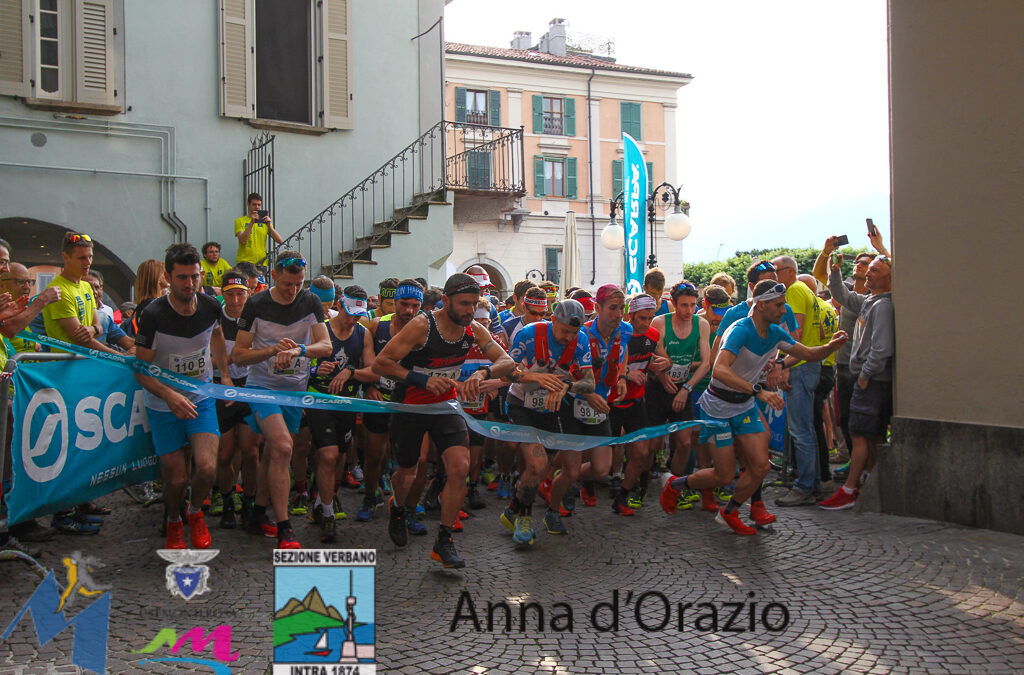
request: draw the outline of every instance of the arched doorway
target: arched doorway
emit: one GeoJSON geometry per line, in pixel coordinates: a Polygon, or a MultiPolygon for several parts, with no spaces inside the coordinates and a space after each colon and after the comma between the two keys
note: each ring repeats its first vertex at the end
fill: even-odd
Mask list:
{"type": "MultiPolygon", "coordinates": [[[[12,250],[12,260],[30,268],[42,266],[59,270],[62,265],[60,242],[69,228],[29,218],[10,217],[0,219],[0,237],[10,243],[12,250]]],[[[130,299],[135,275],[133,270],[100,241],[94,240],[94,254],[93,267],[104,275],[104,290],[115,308],[122,302],[130,299]]]]}
{"type": "Polygon", "coordinates": [[[483,267],[488,274],[495,287],[497,294],[503,299],[511,293],[511,283],[508,276],[503,267],[493,261],[485,259],[478,259],[476,260],[470,260],[465,262],[457,268],[461,272],[465,272],[470,267],[476,265],[483,267]]]}

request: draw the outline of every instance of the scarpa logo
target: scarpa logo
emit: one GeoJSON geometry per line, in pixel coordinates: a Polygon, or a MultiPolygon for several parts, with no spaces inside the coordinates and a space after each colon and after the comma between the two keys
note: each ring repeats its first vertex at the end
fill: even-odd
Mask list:
{"type": "Polygon", "coordinates": [[[302,397],[301,401],[303,405],[311,405],[313,404],[315,400],[313,396],[310,395],[306,395],[302,397]]]}
{"type": "Polygon", "coordinates": [[[228,398],[234,398],[238,395],[238,391],[233,388],[227,388],[224,392],[224,396],[228,398]]]}
{"type": "Polygon", "coordinates": [[[150,364],[147,368],[148,373],[152,376],[157,377],[161,375],[162,369],[156,364],[150,364]]]}
{"type": "Polygon", "coordinates": [[[58,477],[66,464],[71,437],[74,430],[74,445],[77,450],[89,451],[97,449],[103,442],[118,443],[133,435],[141,427],[145,433],[150,432],[144,406],[144,392],[141,388],[135,391],[133,399],[129,402],[125,392],[117,391],[111,393],[104,399],[94,396],[88,396],[80,400],[75,407],[72,427],[67,404],[59,391],[53,388],[43,388],[36,391],[26,407],[22,425],[22,462],[28,477],[38,483],[46,483],[58,477]],[[39,425],[33,424],[40,408],[47,414],[39,425]],[[47,462],[44,457],[53,457],[52,461],[47,462]],[[39,432],[33,439],[35,428],[39,432]],[[54,458],[53,447],[57,448],[54,458]]]}

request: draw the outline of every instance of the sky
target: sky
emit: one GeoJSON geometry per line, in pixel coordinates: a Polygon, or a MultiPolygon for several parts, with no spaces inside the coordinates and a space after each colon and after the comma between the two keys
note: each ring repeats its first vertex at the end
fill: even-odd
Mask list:
{"type": "Polygon", "coordinates": [[[677,116],[677,182],[683,185],[682,196],[691,203],[692,234],[683,243],[686,262],[725,259],[740,250],[778,246],[818,246],[831,234],[849,234],[852,246],[868,246],[864,217],[871,217],[889,240],[889,186],[886,0],[787,0],[768,3],[760,0],[641,0],[632,2],[531,0],[502,3],[491,0],[455,0],[446,7],[445,38],[451,41],[508,48],[515,30],[531,31],[535,44],[553,17],[566,18],[568,33],[608,37],[615,41],[615,57],[619,63],[692,74],[694,81],[679,90],[677,116]]]}

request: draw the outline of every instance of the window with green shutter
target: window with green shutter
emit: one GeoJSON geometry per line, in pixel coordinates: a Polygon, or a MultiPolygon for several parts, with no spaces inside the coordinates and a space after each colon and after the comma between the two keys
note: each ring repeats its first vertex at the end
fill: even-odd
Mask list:
{"type": "Polygon", "coordinates": [[[564,160],[565,170],[565,196],[570,199],[577,199],[577,158],[569,157],[564,160]]]}
{"type": "Polygon", "coordinates": [[[543,96],[538,95],[532,95],[532,125],[533,133],[538,134],[544,134],[543,96]]]}
{"type": "Polygon", "coordinates": [[[612,165],[612,189],[611,198],[616,198],[623,189],[623,160],[613,160],[612,165]]]}
{"type": "Polygon", "coordinates": [[[485,125],[489,124],[488,99],[488,91],[484,90],[476,90],[466,89],[464,94],[465,98],[465,118],[461,121],[472,124],[478,124],[485,125]]]}
{"type": "Polygon", "coordinates": [[[575,136],[575,100],[571,97],[564,98],[564,118],[563,125],[564,135],[569,136],[575,136]]]}
{"type": "Polygon", "coordinates": [[[560,284],[561,258],[562,249],[555,247],[544,247],[545,268],[544,273],[544,277],[545,281],[550,281],[556,284],[560,284]]]}
{"type": "Polygon", "coordinates": [[[653,166],[653,162],[646,162],[647,173],[648,181],[648,192],[654,186],[658,184],[655,180],[653,166]]]}
{"type": "Polygon", "coordinates": [[[490,187],[491,183],[490,173],[491,165],[491,152],[484,150],[471,150],[466,153],[468,187],[473,188],[486,189],[490,187]]]}
{"type": "Polygon", "coordinates": [[[633,102],[620,102],[621,132],[629,135],[633,138],[638,141],[642,140],[641,109],[641,104],[633,102]]]}
{"type": "Polygon", "coordinates": [[[545,196],[545,159],[541,156],[534,156],[534,176],[535,180],[534,185],[534,195],[540,197],[545,196]]]}
{"type": "Polygon", "coordinates": [[[501,102],[500,91],[494,90],[488,90],[488,97],[489,124],[492,126],[501,126],[501,102]]]}
{"type": "Polygon", "coordinates": [[[455,121],[461,123],[466,123],[466,97],[467,89],[462,87],[455,87],[455,121]]]}

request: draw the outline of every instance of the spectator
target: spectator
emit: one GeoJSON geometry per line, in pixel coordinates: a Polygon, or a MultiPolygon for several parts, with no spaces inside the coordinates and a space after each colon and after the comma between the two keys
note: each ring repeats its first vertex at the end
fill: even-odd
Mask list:
{"type": "MultiPolygon", "coordinates": [[[[826,441],[825,421],[824,412],[828,398],[835,385],[835,355],[834,353],[822,362],[819,378],[814,397],[814,427],[818,452],[818,463],[821,483],[828,484],[832,479],[829,462],[830,445],[826,441]]],[[[823,299],[816,293],[820,319],[820,339],[825,342],[829,341],[838,329],[838,318],[835,310],[830,303],[823,299]]],[[[799,280],[813,290],[817,291],[818,283],[812,275],[804,274],[799,276],[799,280]]]]}
{"type": "Polygon", "coordinates": [[[97,303],[97,311],[101,318],[101,324],[103,331],[103,341],[109,346],[118,348],[130,354],[134,354],[135,350],[134,340],[127,335],[114,320],[112,308],[103,304],[103,277],[98,271],[90,269],[86,279],[93,288],[97,303]]]}
{"type": "Polygon", "coordinates": [[[234,223],[234,232],[239,244],[236,262],[250,262],[258,266],[266,266],[268,253],[267,244],[268,237],[272,239],[278,244],[283,243],[283,237],[278,233],[270,219],[268,212],[262,211],[263,203],[262,197],[257,193],[250,193],[247,198],[247,215],[237,218],[234,223]]]}
{"type": "MultiPolygon", "coordinates": [[[[892,262],[886,255],[880,255],[873,260],[867,270],[865,283],[869,293],[863,294],[849,291],[842,281],[839,264],[832,265],[829,280],[830,291],[843,307],[857,313],[858,318],[851,347],[850,372],[856,379],[851,401],[850,431],[852,438],[850,469],[845,484],[829,498],[820,503],[822,508],[833,510],[852,508],[857,497],[861,478],[873,469],[877,453],[877,444],[885,438],[892,413],[892,360],[894,352],[894,314],[891,296],[892,280],[892,262]]],[[[833,239],[826,242],[826,249],[832,249],[833,239]]]]}
{"type": "Polygon", "coordinates": [[[6,271],[0,272],[0,292],[8,293],[15,304],[23,307],[19,313],[0,322],[0,332],[10,343],[16,352],[28,352],[37,350],[35,343],[29,342],[16,336],[23,330],[40,314],[45,306],[59,299],[61,290],[54,288],[48,288],[30,303],[28,301],[32,295],[36,281],[30,277],[28,270],[22,264],[11,262],[7,267],[6,271]]]}
{"type": "Polygon", "coordinates": [[[252,262],[239,262],[236,266],[246,277],[250,296],[267,288],[264,278],[260,273],[257,267],[252,262]]]}
{"type": "Polygon", "coordinates": [[[130,321],[133,317],[134,313],[136,309],[136,303],[130,301],[122,302],[119,308],[122,315],[122,321],[130,321]]]}
{"type": "Polygon", "coordinates": [[[134,300],[136,304],[135,310],[131,319],[122,322],[121,329],[130,337],[134,337],[138,331],[138,320],[144,308],[154,299],[168,293],[169,289],[169,284],[163,262],[156,259],[146,259],[137,268],[134,286],[134,300]]]}
{"type": "Polygon", "coordinates": [[[7,273],[11,261],[12,249],[9,243],[5,239],[0,239],[0,274],[7,273]]]}
{"type": "Polygon", "coordinates": [[[220,294],[221,283],[223,274],[232,268],[229,262],[220,256],[221,251],[221,247],[219,243],[210,241],[204,244],[202,248],[202,256],[201,265],[203,276],[203,285],[214,289],[214,295],[220,294]]]}
{"type": "Polygon", "coordinates": [[[395,309],[395,297],[396,291],[399,285],[399,279],[392,277],[388,277],[381,281],[379,285],[379,304],[377,308],[370,312],[365,323],[368,323],[368,319],[380,318],[394,313],[395,309]]]}
{"type": "Polygon", "coordinates": [[[660,305],[656,312],[655,316],[667,314],[673,311],[671,303],[671,297],[662,297],[665,292],[666,278],[664,272],[658,268],[653,268],[646,273],[643,285],[645,293],[656,299],[660,298],[660,305]]]}

